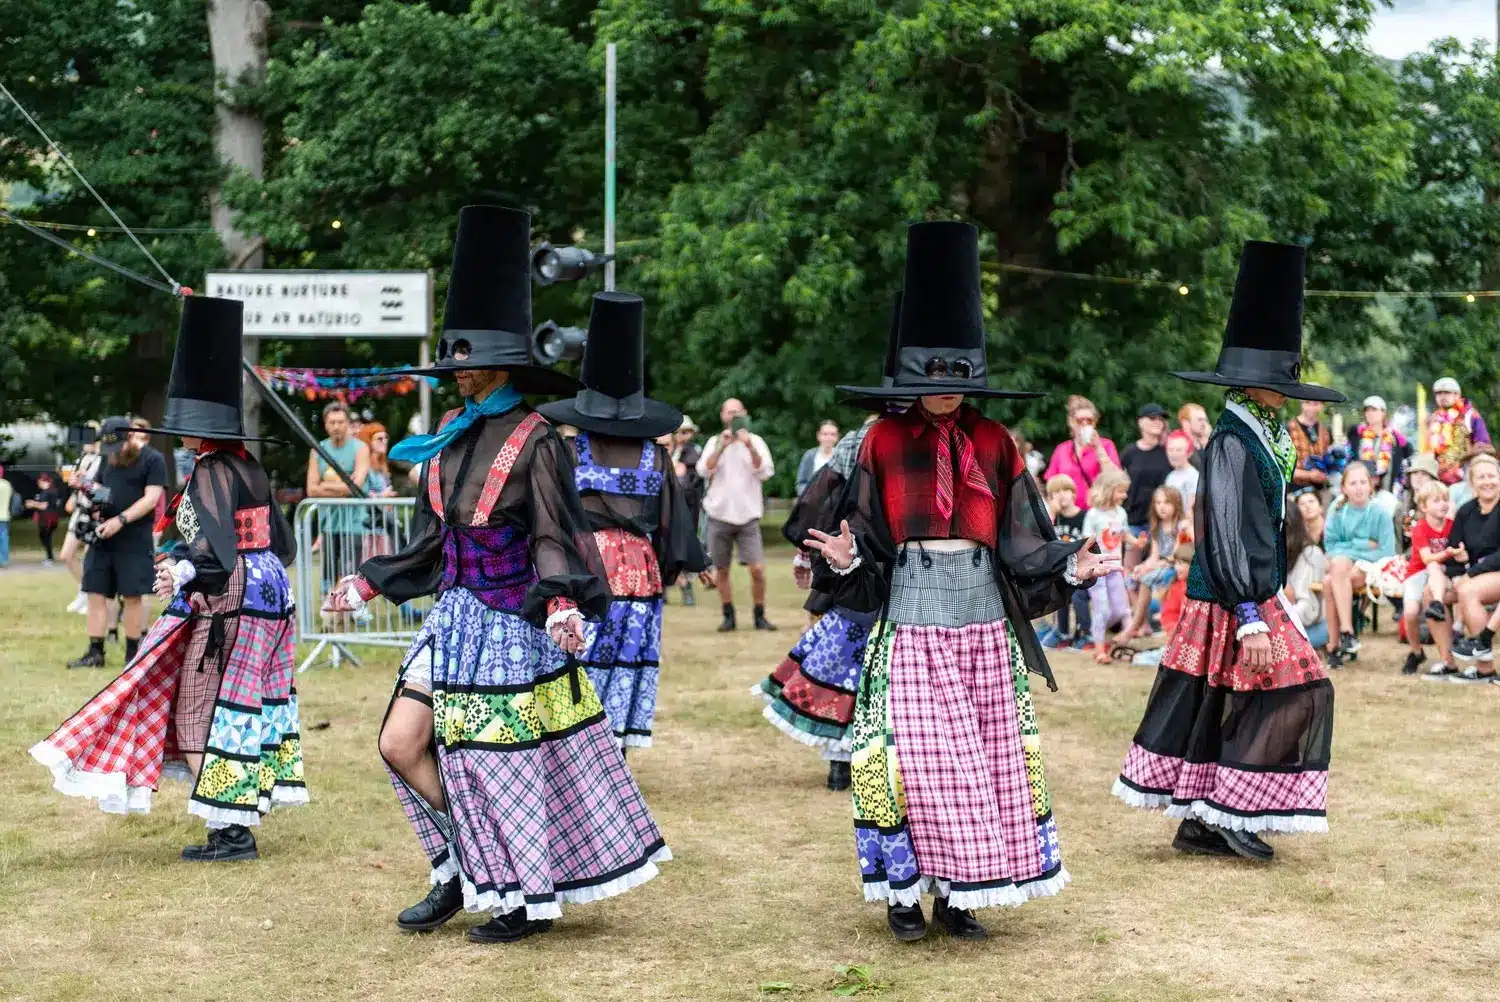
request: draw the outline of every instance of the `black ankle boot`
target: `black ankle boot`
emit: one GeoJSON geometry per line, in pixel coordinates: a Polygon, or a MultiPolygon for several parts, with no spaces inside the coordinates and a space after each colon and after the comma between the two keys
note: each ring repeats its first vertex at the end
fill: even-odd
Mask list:
{"type": "Polygon", "coordinates": [[[851,767],[850,762],[830,761],[827,783],[827,787],[830,791],[839,792],[849,790],[851,783],[851,767]]]}
{"type": "Polygon", "coordinates": [[[1189,818],[1182,821],[1172,843],[1173,848],[1184,853],[1226,857],[1232,857],[1237,855],[1218,830],[1210,828],[1194,818],[1189,818]]]}
{"type": "Polygon", "coordinates": [[[955,909],[949,907],[947,898],[939,897],[934,901],[933,920],[953,938],[974,941],[987,939],[987,929],[975,919],[972,911],[955,909]]]}
{"type": "Polygon", "coordinates": [[[125,663],[128,665],[134,661],[139,652],[141,642],[140,638],[126,638],[125,643],[125,663]]]}
{"type": "Polygon", "coordinates": [[[552,928],[552,920],[528,920],[524,906],[504,915],[493,918],[482,925],[471,928],[468,933],[468,938],[471,942],[487,944],[515,942],[533,935],[544,933],[552,928]]]}
{"type": "Polygon", "coordinates": [[[718,632],[730,632],[737,629],[734,605],[725,603],[722,607],[723,611],[723,620],[718,628],[718,632]]]}
{"type": "Polygon", "coordinates": [[[67,663],[67,669],[78,669],[101,668],[105,666],[104,638],[91,638],[87,652],[82,656],[67,663]]]}
{"type": "Polygon", "coordinates": [[[1274,848],[1253,832],[1223,828],[1215,828],[1225,841],[1228,846],[1237,856],[1256,861],[1270,861],[1274,856],[1274,848]]]}
{"type": "Polygon", "coordinates": [[[463,908],[463,896],[460,878],[455,876],[447,882],[433,885],[426,897],[416,904],[402,911],[396,919],[398,927],[404,932],[427,932],[439,928],[463,908]]]}
{"type": "Polygon", "coordinates": [[[227,862],[258,859],[258,852],[254,836],[247,827],[240,825],[231,825],[225,828],[210,831],[206,844],[185,847],[181,854],[182,859],[189,861],[210,862],[227,862]]]}
{"type": "Polygon", "coordinates": [[[754,626],[756,630],[769,631],[774,631],[778,628],[768,621],[765,616],[763,604],[754,606],[754,626]]]}
{"type": "Polygon", "coordinates": [[[920,903],[909,906],[888,905],[888,925],[894,937],[901,942],[913,942],[921,940],[926,935],[927,925],[920,903]]]}

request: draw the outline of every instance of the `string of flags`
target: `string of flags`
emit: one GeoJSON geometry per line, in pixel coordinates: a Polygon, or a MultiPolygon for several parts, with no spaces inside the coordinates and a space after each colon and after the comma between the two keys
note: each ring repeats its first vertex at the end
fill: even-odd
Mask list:
{"type": "Polygon", "coordinates": [[[347,403],[362,399],[377,399],[393,395],[405,396],[419,387],[419,378],[402,374],[401,368],[356,368],[344,369],[277,367],[264,366],[255,368],[261,378],[277,392],[299,395],[310,401],[336,399],[347,403]]]}

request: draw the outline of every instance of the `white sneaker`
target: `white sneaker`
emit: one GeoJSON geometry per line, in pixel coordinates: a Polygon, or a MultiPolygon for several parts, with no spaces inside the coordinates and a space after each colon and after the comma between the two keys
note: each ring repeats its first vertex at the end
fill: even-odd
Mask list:
{"type": "Polygon", "coordinates": [[[81,592],[76,595],[74,599],[67,607],[66,611],[70,613],[75,613],[86,614],[87,610],[87,597],[81,592]]]}

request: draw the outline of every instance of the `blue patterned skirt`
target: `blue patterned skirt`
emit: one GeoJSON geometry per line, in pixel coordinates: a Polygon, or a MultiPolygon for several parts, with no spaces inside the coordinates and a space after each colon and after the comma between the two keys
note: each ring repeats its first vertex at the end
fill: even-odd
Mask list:
{"type": "Polygon", "coordinates": [[[659,598],[621,598],[613,601],[603,622],[585,624],[586,645],[581,660],[605,709],[616,742],[624,747],[649,747],[652,743],[652,730],[657,700],[663,613],[663,601],[659,598]]]}
{"type": "Polygon", "coordinates": [[[825,759],[849,761],[854,702],[862,667],[864,650],[874,616],[835,605],[804,633],[779,666],[751,692],[767,700],[763,714],[770,723],[795,740],[822,749],[825,759]]]}

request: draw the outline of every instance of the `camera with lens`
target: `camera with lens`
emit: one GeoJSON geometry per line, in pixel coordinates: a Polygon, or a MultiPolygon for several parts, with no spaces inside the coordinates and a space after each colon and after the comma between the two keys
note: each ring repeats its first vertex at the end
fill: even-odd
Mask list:
{"type": "Polygon", "coordinates": [[[110,488],[101,484],[90,482],[78,491],[77,511],[79,515],[74,528],[75,535],[84,543],[91,546],[99,542],[98,528],[104,520],[102,516],[103,510],[110,502],[112,493],[110,488]]]}

